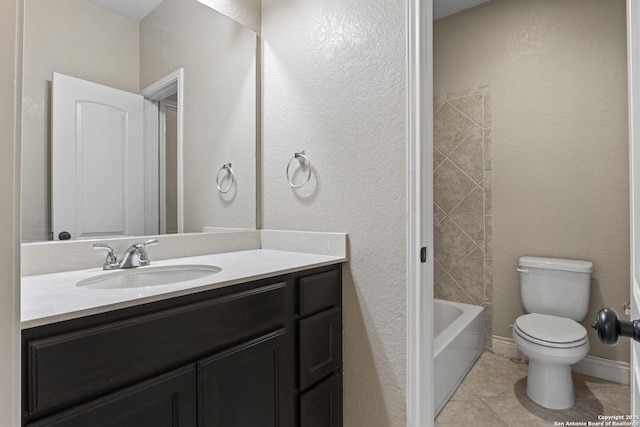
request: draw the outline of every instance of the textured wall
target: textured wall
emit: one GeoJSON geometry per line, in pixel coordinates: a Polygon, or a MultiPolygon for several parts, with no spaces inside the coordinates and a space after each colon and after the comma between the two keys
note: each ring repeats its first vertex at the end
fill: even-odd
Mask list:
{"type": "MultiPolygon", "coordinates": [[[[592,260],[594,264],[590,309],[584,324],[588,324],[599,307],[608,306],[620,309],[622,302],[629,299],[628,159],[625,1],[621,0],[604,1],[598,0],[528,1],[494,0],[434,23],[434,93],[438,94],[483,84],[492,84],[493,213],[493,334],[511,338],[510,324],[523,312],[520,299],[519,278],[515,270],[518,258],[523,255],[549,256],[592,260]]],[[[592,328],[588,328],[591,345],[590,355],[628,361],[628,342],[611,348],[600,344],[592,328]]]]}
{"type": "Polygon", "coordinates": [[[124,90],[137,92],[139,88],[139,42],[137,22],[83,0],[25,0],[25,9],[23,83],[24,87],[22,115],[23,120],[22,169],[23,180],[22,197],[22,237],[24,241],[37,241],[48,240],[50,232],[50,104],[52,72],[58,72],[124,90]]]}
{"type": "Polygon", "coordinates": [[[487,336],[486,346],[491,348],[492,322],[492,305],[491,160],[491,86],[481,86],[475,88],[446,93],[434,97],[434,143],[433,152],[434,186],[433,190],[434,206],[434,294],[435,298],[483,306],[487,336]]]}
{"type": "MultiPolygon", "coordinates": [[[[204,226],[256,228],[256,36],[254,32],[194,1],[187,3],[182,0],[166,0],[140,23],[140,85],[145,87],[179,68],[184,68],[184,121],[183,134],[184,228],[185,232],[200,232],[204,226]],[[220,194],[216,187],[216,176],[222,164],[231,163],[237,182],[227,194],[220,194]]],[[[226,175],[220,171],[220,179],[226,175]]]]}
{"type": "Polygon", "coordinates": [[[19,343],[20,303],[19,265],[20,249],[20,146],[15,136],[19,136],[20,75],[15,76],[20,67],[20,54],[15,48],[20,45],[19,40],[22,0],[0,2],[0,93],[4,94],[6,100],[0,104],[0,179],[3,185],[0,197],[0,283],[0,339],[3,344],[0,349],[0,409],[2,424],[8,426],[17,426],[20,422],[20,347],[19,343]]]}
{"type": "Polygon", "coordinates": [[[405,2],[400,0],[300,0],[292,2],[264,0],[262,13],[263,63],[263,184],[262,195],[264,228],[347,232],[349,236],[349,261],[344,270],[344,388],[345,426],[404,426],[406,422],[405,406],[406,370],[406,92],[406,43],[405,2]],[[305,150],[314,167],[311,182],[299,190],[291,190],[285,178],[287,163],[298,150],[305,150]]]}
{"type": "Polygon", "coordinates": [[[258,34],[260,34],[261,28],[261,4],[262,0],[197,0],[200,2],[208,6],[233,19],[239,23],[253,30],[258,34]]]}

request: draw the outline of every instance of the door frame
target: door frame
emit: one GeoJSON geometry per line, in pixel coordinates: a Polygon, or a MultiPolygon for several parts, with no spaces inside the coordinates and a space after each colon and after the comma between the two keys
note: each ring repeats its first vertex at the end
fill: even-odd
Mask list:
{"type": "MultiPolygon", "coordinates": [[[[167,148],[166,117],[167,111],[172,111],[176,113],[176,119],[180,120],[181,116],[178,115],[179,109],[176,101],[168,99],[163,99],[158,103],[159,121],[158,149],[159,171],[158,177],[159,181],[159,234],[167,234],[167,194],[166,190],[167,186],[167,163],[166,146],[167,148]]],[[[181,157],[182,151],[176,146],[176,155],[181,157]]],[[[176,144],[177,146],[178,135],[176,135],[176,144]]]]}
{"type": "Polygon", "coordinates": [[[184,68],[178,69],[140,91],[140,95],[145,97],[145,190],[155,188],[159,191],[145,191],[145,225],[150,227],[148,234],[158,234],[159,227],[163,224],[164,210],[164,196],[161,190],[164,180],[162,162],[160,162],[160,144],[164,145],[164,136],[159,129],[164,126],[163,117],[160,110],[160,103],[173,95],[177,95],[176,107],[177,111],[177,202],[178,208],[177,217],[178,233],[184,233],[184,223],[183,148],[184,83],[184,68]],[[151,227],[156,227],[153,233],[151,227]],[[163,214],[158,213],[163,210],[163,214]]]}
{"type": "Polygon", "coordinates": [[[407,5],[407,166],[407,207],[408,211],[407,236],[407,365],[406,386],[407,426],[413,427],[432,426],[434,422],[433,333],[433,194],[433,60],[432,48],[433,0],[408,0],[407,5]],[[422,247],[427,252],[422,262],[422,247]]]}
{"type": "MultiPolygon", "coordinates": [[[[640,55],[636,41],[640,41],[640,4],[635,0],[627,0],[627,52],[628,76],[629,148],[629,173],[630,177],[629,186],[630,208],[630,281],[631,320],[640,318],[640,285],[636,281],[636,276],[640,275],[640,271],[635,271],[636,259],[640,265],[640,247],[635,247],[636,238],[640,243],[640,208],[636,208],[635,203],[639,203],[640,189],[640,55]]],[[[640,374],[637,361],[640,356],[640,344],[632,341],[630,348],[630,415],[640,415],[640,385],[638,381],[640,374]]]]}

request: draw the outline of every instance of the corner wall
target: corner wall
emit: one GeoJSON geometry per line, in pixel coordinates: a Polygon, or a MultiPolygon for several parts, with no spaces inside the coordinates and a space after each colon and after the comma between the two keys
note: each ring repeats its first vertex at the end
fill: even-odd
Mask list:
{"type": "Polygon", "coordinates": [[[0,2],[0,93],[4,93],[5,101],[0,106],[0,176],[4,188],[0,193],[0,281],[0,339],[3,344],[0,348],[0,410],[2,426],[19,426],[21,413],[20,394],[20,282],[19,260],[20,256],[20,134],[21,60],[22,12],[23,4],[22,0],[0,2]]]}
{"type": "Polygon", "coordinates": [[[250,28],[259,35],[261,31],[261,4],[262,0],[197,0],[200,2],[208,6],[224,15],[233,19],[241,24],[250,28]]]}
{"type": "MultiPolygon", "coordinates": [[[[344,426],[406,426],[406,318],[407,256],[406,73],[406,29],[405,2],[400,0],[302,0],[291,2],[264,0],[262,14],[263,62],[263,125],[262,204],[263,228],[347,232],[349,240],[349,260],[344,269],[343,301],[344,305],[344,426]],[[310,183],[294,191],[284,177],[288,162],[300,149],[305,151],[313,166],[310,183]]],[[[291,162],[292,177],[298,184],[306,172],[298,169],[298,161],[291,162]]]]}
{"type": "MultiPolygon", "coordinates": [[[[622,302],[629,300],[629,233],[626,41],[625,0],[600,1],[595,0],[530,1],[494,0],[434,22],[434,95],[489,83],[492,89],[493,215],[493,335],[511,338],[510,324],[522,313],[517,266],[518,258],[523,255],[544,256],[591,260],[594,264],[590,310],[583,324],[589,324],[598,309],[607,306],[621,311],[622,302]]],[[[629,353],[628,341],[612,348],[601,344],[592,328],[588,328],[592,355],[627,362],[629,353]]]]}

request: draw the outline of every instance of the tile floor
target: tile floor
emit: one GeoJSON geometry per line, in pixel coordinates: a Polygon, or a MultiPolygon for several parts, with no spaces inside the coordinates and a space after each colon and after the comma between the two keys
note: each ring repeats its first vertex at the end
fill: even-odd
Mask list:
{"type": "Polygon", "coordinates": [[[527,365],[514,362],[508,358],[486,351],[468,374],[460,387],[435,420],[435,426],[539,426],[572,425],[567,422],[584,421],[587,425],[589,421],[598,421],[598,415],[625,415],[629,413],[629,386],[610,382],[574,373],[574,384],[576,392],[576,402],[573,407],[565,410],[551,410],[538,406],[526,396],[526,383],[527,365]]]}

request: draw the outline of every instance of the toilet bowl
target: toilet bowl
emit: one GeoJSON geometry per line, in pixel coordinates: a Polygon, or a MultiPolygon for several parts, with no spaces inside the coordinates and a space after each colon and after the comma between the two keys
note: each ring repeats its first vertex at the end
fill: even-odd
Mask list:
{"type": "Polygon", "coordinates": [[[513,338],[520,351],[528,357],[529,361],[527,380],[527,395],[535,402],[541,406],[551,409],[565,409],[573,406],[575,398],[574,393],[574,387],[571,375],[571,366],[584,358],[590,349],[586,328],[571,319],[535,313],[523,315],[517,319],[513,329],[513,338]]]}
{"type": "Polygon", "coordinates": [[[520,282],[522,302],[527,314],[518,317],[514,323],[512,334],[515,343],[521,352],[529,358],[529,364],[527,378],[527,395],[538,405],[551,409],[565,409],[573,406],[575,400],[573,383],[571,375],[571,366],[584,358],[590,349],[586,328],[577,322],[584,319],[588,310],[592,262],[585,261],[525,256],[519,259],[520,282]]]}

